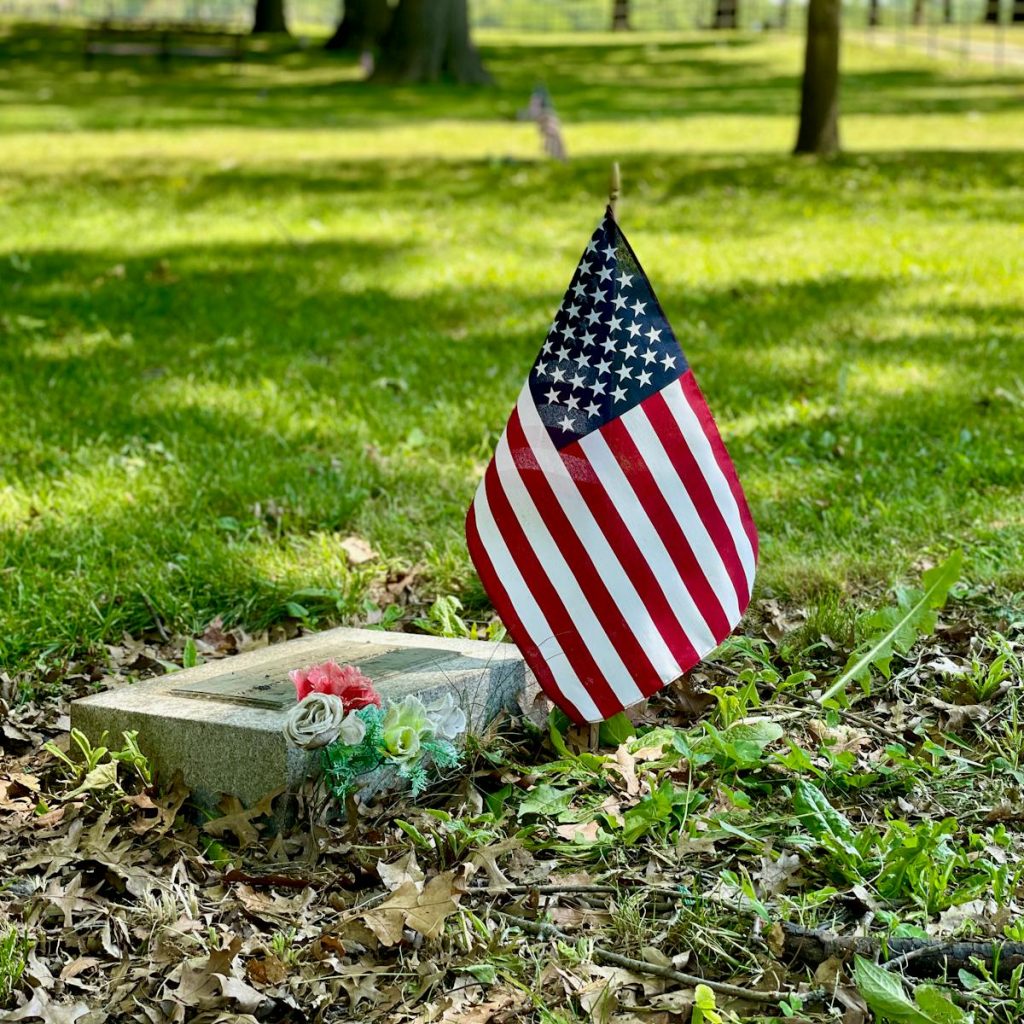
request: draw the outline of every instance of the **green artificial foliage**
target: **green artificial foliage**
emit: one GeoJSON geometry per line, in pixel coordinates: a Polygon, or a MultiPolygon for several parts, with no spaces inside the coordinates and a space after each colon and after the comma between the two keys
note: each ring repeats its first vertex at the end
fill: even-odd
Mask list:
{"type": "Polygon", "coordinates": [[[366,731],[363,741],[357,745],[347,745],[337,742],[322,749],[321,764],[328,789],[341,803],[356,787],[356,781],[358,777],[379,767],[385,760],[381,739],[381,725],[384,715],[383,710],[372,705],[357,711],[358,717],[365,723],[366,731]]]}
{"type": "Polygon", "coordinates": [[[434,737],[422,739],[417,757],[411,758],[399,758],[389,755],[383,741],[383,724],[386,714],[385,710],[372,705],[355,712],[367,728],[365,736],[359,744],[350,746],[337,741],[321,750],[321,765],[326,785],[333,796],[340,802],[356,790],[359,777],[388,764],[395,766],[399,777],[408,782],[413,796],[418,796],[445,770],[455,767],[461,762],[462,754],[450,741],[434,737]]]}

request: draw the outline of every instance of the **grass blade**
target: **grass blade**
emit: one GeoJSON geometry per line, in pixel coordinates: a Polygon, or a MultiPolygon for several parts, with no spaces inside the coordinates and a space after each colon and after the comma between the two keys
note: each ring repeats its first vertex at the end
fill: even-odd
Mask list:
{"type": "Polygon", "coordinates": [[[926,587],[922,595],[891,628],[880,634],[854,662],[848,665],[839,677],[817,700],[821,704],[837,695],[849,683],[870,667],[885,652],[890,650],[895,639],[906,626],[916,621],[925,611],[943,606],[950,589],[959,577],[962,564],[962,552],[956,551],[946,562],[925,574],[924,580],[926,587]]]}

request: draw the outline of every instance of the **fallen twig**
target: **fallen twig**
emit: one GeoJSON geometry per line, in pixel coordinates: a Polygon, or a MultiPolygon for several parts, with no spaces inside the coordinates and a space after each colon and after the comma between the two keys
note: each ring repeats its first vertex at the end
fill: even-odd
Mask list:
{"type": "Polygon", "coordinates": [[[469,890],[469,894],[483,894],[487,895],[508,894],[524,894],[535,893],[539,895],[547,895],[602,894],[615,895],[621,893],[623,888],[610,885],[592,884],[568,884],[564,885],[554,884],[537,885],[523,884],[513,884],[505,886],[495,886],[475,887],[469,890]]]}
{"type": "Polygon", "coordinates": [[[151,616],[155,626],[162,641],[166,643],[170,641],[171,637],[164,624],[162,618],[156,609],[153,603],[145,591],[140,590],[139,593],[151,616]]]}
{"type": "Polygon", "coordinates": [[[239,869],[233,868],[222,875],[224,882],[240,882],[253,886],[283,888],[305,889],[314,886],[312,880],[302,877],[294,877],[282,874],[251,875],[239,869]]]}
{"type": "MultiPolygon", "coordinates": [[[[841,717],[867,731],[873,731],[901,744],[906,742],[905,736],[898,731],[857,712],[850,708],[843,708],[839,713],[841,717]]],[[[812,698],[794,694],[788,694],[787,700],[801,705],[800,712],[805,715],[815,714],[820,718],[822,711],[821,705],[812,698]]]]}
{"type": "MultiPolygon", "coordinates": [[[[631,958],[595,945],[591,948],[593,957],[596,961],[621,967],[634,972],[663,978],[691,987],[704,985],[720,994],[753,1002],[776,1003],[788,998],[792,993],[780,991],[766,991],[754,990],[685,973],[672,968],[631,958]]],[[[526,932],[541,938],[555,938],[567,943],[575,943],[577,939],[551,924],[533,921],[493,909],[493,913],[526,932]]],[[[823,993],[801,993],[801,998],[806,1001],[821,997],[823,993]]]]}
{"type": "Polygon", "coordinates": [[[809,966],[816,966],[831,957],[846,959],[856,953],[867,958],[877,958],[887,968],[903,970],[914,977],[935,977],[951,969],[970,968],[974,959],[982,961],[990,968],[998,967],[999,974],[1008,973],[1024,962],[1024,943],[991,941],[936,941],[911,938],[890,938],[883,942],[867,936],[841,936],[825,929],[809,929],[786,922],[781,922],[782,944],[769,942],[777,956],[791,958],[809,966]]]}

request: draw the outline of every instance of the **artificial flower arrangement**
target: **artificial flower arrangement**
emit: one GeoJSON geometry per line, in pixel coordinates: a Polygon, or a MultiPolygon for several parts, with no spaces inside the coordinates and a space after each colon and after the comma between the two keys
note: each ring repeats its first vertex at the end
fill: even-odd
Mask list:
{"type": "Polygon", "coordinates": [[[370,679],[354,665],[339,665],[330,661],[290,673],[299,701],[288,715],[283,730],[288,745],[308,751],[319,750],[324,779],[333,796],[343,802],[356,790],[359,776],[389,764],[397,770],[398,775],[410,783],[413,795],[418,795],[440,771],[459,765],[462,755],[453,742],[466,731],[467,718],[450,693],[436,705],[428,708],[412,694],[386,707],[370,679]]]}

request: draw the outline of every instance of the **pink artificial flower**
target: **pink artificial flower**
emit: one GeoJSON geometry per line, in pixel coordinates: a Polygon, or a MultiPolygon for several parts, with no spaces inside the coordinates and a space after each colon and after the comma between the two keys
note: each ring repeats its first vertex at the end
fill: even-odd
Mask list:
{"type": "Polygon", "coordinates": [[[369,678],[362,673],[358,667],[350,664],[340,666],[331,660],[323,663],[288,673],[295,686],[298,700],[301,701],[311,693],[331,694],[341,698],[345,713],[373,705],[380,707],[383,701],[369,678]]]}

